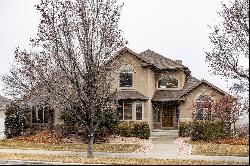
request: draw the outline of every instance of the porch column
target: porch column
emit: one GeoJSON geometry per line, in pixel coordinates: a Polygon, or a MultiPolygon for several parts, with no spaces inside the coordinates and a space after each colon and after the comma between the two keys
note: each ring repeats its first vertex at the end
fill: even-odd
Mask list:
{"type": "Polygon", "coordinates": [[[173,129],[177,129],[178,127],[178,122],[176,114],[177,112],[177,106],[174,106],[172,112],[173,110],[172,114],[173,112],[173,129]]]}

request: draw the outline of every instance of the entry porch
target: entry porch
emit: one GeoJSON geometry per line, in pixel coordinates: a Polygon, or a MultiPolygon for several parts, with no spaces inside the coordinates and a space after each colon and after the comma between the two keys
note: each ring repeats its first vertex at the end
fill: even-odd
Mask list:
{"type": "Polygon", "coordinates": [[[173,101],[169,102],[154,102],[153,105],[153,129],[174,130],[178,129],[179,119],[179,107],[180,103],[177,101],[173,101]]]}

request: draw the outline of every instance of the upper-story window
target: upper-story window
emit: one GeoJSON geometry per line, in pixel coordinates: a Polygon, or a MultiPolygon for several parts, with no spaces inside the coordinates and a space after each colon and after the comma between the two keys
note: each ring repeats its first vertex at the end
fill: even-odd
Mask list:
{"type": "Polygon", "coordinates": [[[122,87],[132,87],[133,85],[133,78],[134,72],[132,68],[133,67],[127,66],[125,66],[121,68],[119,75],[119,86],[122,87]]]}
{"type": "Polygon", "coordinates": [[[177,88],[178,86],[178,80],[173,77],[166,76],[166,77],[161,78],[158,82],[158,88],[177,88]]]}

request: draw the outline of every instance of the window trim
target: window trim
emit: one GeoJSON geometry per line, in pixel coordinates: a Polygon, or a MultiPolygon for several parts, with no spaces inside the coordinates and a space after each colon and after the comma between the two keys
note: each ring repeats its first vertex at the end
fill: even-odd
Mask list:
{"type": "Polygon", "coordinates": [[[118,89],[135,89],[135,73],[136,73],[132,65],[123,65],[119,68],[117,76],[118,80],[117,78],[118,89]],[[120,73],[132,73],[132,86],[130,87],[121,87],[120,84],[120,73]],[[129,70],[129,72],[124,72],[124,70],[129,70]]]}
{"type": "Polygon", "coordinates": [[[127,119],[125,120],[125,106],[124,108],[125,103],[123,100],[123,119],[124,121],[129,121],[133,120],[133,102],[127,102],[127,104],[131,104],[131,119],[127,119]]]}
{"type": "Polygon", "coordinates": [[[31,117],[32,115],[31,119],[31,123],[34,124],[48,124],[49,122],[49,116],[46,123],[45,120],[45,106],[40,107],[40,108],[36,106],[34,108],[35,118],[36,118],[34,123],[33,118],[33,110],[31,113],[31,117]],[[42,111],[42,120],[41,121],[43,122],[38,122],[40,121],[39,116],[39,111],[42,111]]]}
{"type": "MultiPolygon", "coordinates": [[[[202,102],[203,101],[199,98],[202,96],[207,96],[212,100],[214,100],[214,98],[210,95],[206,93],[200,93],[202,94],[197,94],[194,101],[195,101],[196,105],[198,102],[202,102]]],[[[201,112],[202,114],[202,118],[201,119],[197,119],[197,113],[198,115],[197,110],[198,109],[195,110],[196,114],[195,113],[194,119],[199,120],[209,120],[207,119],[206,119],[204,115],[206,114],[206,109],[208,108],[204,108],[200,111],[203,111],[201,112]]],[[[211,111],[209,116],[208,114],[208,118],[212,118],[213,114],[211,111]]]]}
{"type": "Polygon", "coordinates": [[[138,121],[142,121],[144,118],[144,103],[140,101],[136,101],[135,104],[135,120],[138,121]],[[137,113],[136,115],[137,111],[136,108],[137,104],[141,104],[141,110],[142,108],[141,113],[142,115],[140,120],[137,119],[137,113]]]}
{"type": "Polygon", "coordinates": [[[160,78],[156,81],[156,89],[159,90],[175,90],[179,89],[180,85],[180,83],[179,79],[175,78],[177,77],[171,76],[164,76],[160,78]],[[159,86],[159,81],[167,77],[168,77],[176,79],[178,81],[178,85],[175,87],[169,88],[167,87],[163,88],[159,88],[158,84],[159,86]]]}
{"type": "Polygon", "coordinates": [[[121,107],[122,105],[122,115],[121,117],[123,118],[118,120],[123,121],[143,121],[144,119],[144,102],[140,101],[133,101],[129,102],[127,101],[127,102],[132,104],[132,119],[128,120],[125,120],[124,117],[124,104],[126,101],[121,101],[122,103],[121,107]],[[142,118],[141,120],[137,120],[136,117],[136,105],[137,103],[141,103],[142,105],[142,118]]]}
{"type": "Polygon", "coordinates": [[[134,72],[130,71],[131,72],[119,72],[119,80],[118,78],[119,82],[118,80],[119,88],[124,89],[132,89],[130,88],[134,87],[134,72]],[[126,86],[124,87],[120,86],[120,80],[121,82],[120,78],[120,74],[124,74],[127,73],[132,74],[132,85],[130,86],[126,86]]]}

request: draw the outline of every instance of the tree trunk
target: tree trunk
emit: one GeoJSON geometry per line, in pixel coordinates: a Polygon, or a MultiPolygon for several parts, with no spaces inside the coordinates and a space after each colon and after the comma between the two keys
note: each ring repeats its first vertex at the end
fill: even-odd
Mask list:
{"type": "Polygon", "coordinates": [[[93,154],[93,150],[94,136],[93,130],[90,126],[90,128],[88,132],[88,145],[87,154],[87,158],[93,158],[94,157],[93,154]]]}

